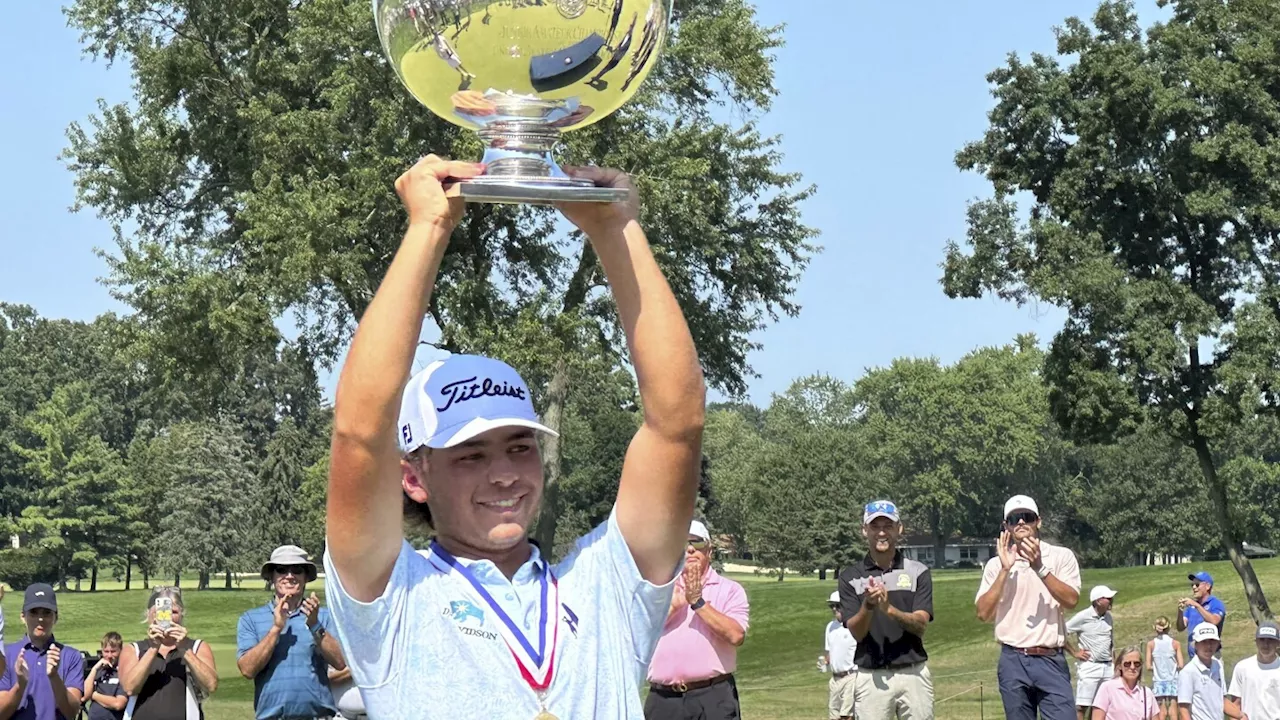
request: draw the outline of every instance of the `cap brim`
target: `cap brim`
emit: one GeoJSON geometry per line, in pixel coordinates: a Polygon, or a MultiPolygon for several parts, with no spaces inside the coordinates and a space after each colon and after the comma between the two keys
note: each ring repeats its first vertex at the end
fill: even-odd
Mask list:
{"type": "Polygon", "coordinates": [[[265,581],[270,582],[272,581],[271,573],[273,568],[279,565],[301,565],[305,566],[307,570],[306,574],[307,582],[314,582],[318,577],[318,568],[312,561],[300,561],[299,562],[281,563],[270,562],[266,563],[262,566],[260,574],[265,581]]]}
{"type": "Polygon", "coordinates": [[[57,607],[55,604],[43,602],[35,602],[24,606],[22,612],[25,613],[31,610],[40,609],[51,610],[49,611],[57,612],[57,607]]]}
{"type": "Polygon", "coordinates": [[[493,430],[508,427],[520,427],[527,428],[554,436],[559,435],[541,423],[521,418],[498,418],[494,419],[476,418],[462,425],[450,436],[440,432],[423,444],[434,449],[444,449],[451,448],[471,440],[484,433],[493,430]]]}
{"type": "Polygon", "coordinates": [[[864,515],[864,524],[868,524],[873,520],[879,517],[886,517],[896,522],[900,522],[899,516],[885,512],[875,512],[868,515],[864,515]]]}

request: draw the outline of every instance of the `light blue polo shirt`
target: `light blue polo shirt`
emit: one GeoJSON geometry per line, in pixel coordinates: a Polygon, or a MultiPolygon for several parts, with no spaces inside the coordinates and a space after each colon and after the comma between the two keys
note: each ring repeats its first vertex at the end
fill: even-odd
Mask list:
{"type": "MultiPolygon", "coordinates": [[[[267,664],[254,678],[255,713],[257,720],[300,717],[331,717],[337,714],[327,675],[328,665],[315,645],[314,638],[306,623],[306,616],[296,610],[288,619],[267,664]]],[[[273,599],[264,605],[246,611],[239,619],[237,637],[238,659],[259,643],[272,627],[274,620],[273,599]]],[[[318,621],[331,635],[336,631],[329,608],[320,607],[318,621]]]]}
{"type": "MultiPolygon", "coordinates": [[[[525,682],[499,631],[500,620],[464,579],[443,572],[405,542],[383,595],[369,604],[356,601],[347,594],[327,552],[325,558],[327,594],[347,660],[371,718],[411,720],[471,718],[532,720],[541,710],[536,693],[525,682]]],[[[670,606],[675,581],[658,587],[642,579],[612,512],[608,520],[577,541],[569,556],[551,568],[558,580],[563,610],[559,617],[553,679],[546,695],[546,709],[559,718],[644,719],[639,691],[670,606]]],[[[460,560],[515,622],[536,633],[540,598],[541,557],[537,548],[510,581],[489,560],[460,560]]]]}

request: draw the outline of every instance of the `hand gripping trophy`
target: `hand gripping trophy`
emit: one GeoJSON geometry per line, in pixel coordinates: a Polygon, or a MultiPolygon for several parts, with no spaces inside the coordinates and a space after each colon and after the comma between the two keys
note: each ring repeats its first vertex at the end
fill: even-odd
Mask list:
{"type": "Polygon", "coordinates": [[[626,191],[599,187],[567,175],[551,155],[563,132],[583,127],[605,118],[633,97],[659,58],[668,30],[672,0],[606,0],[594,4],[583,0],[373,0],[375,20],[384,53],[410,93],[437,116],[478,133],[484,145],[485,174],[453,184],[449,192],[472,202],[544,204],[579,201],[616,202],[626,200],[626,191]]]}

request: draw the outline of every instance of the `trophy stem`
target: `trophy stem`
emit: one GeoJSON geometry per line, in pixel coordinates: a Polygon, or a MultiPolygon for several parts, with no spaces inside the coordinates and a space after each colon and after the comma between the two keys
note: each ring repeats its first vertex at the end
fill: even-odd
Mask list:
{"type": "Polygon", "coordinates": [[[560,140],[562,132],[552,124],[537,120],[519,119],[492,122],[476,132],[486,146],[482,161],[486,166],[485,174],[457,184],[457,193],[467,201],[478,202],[530,204],[551,204],[561,202],[620,202],[627,199],[628,193],[624,190],[597,187],[589,181],[572,178],[560,168],[553,156],[553,150],[560,140]]]}

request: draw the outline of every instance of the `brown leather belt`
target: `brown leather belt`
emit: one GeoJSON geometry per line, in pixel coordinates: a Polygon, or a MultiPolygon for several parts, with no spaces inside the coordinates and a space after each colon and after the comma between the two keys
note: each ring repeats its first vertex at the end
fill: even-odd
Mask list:
{"type": "Polygon", "coordinates": [[[838,679],[854,674],[857,670],[848,670],[850,671],[838,672],[833,672],[833,677],[838,679]]]}
{"type": "Polygon", "coordinates": [[[723,674],[714,677],[701,680],[690,681],[677,683],[673,685],[665,685],[654,683],[650,684],[651,689],[657,691],[672,694],[683,694],[690,691],[708,687],[731,680],[734,676],[731,674],[723,674]]]}
{"type": "Polygon", "coordinates": [[[1040,646],[1021,648],[1005,645],[1007,647],[1021,654],[1029,656],[1038,656],[1047,657],[1056,656],[1062,653],[1062,648],[1056,648],[1040,646]]]}

